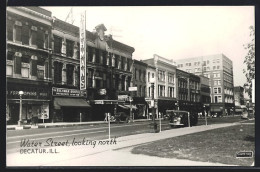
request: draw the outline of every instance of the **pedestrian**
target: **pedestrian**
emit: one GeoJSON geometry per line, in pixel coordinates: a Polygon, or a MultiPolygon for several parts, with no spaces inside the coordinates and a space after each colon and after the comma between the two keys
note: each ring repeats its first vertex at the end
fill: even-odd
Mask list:
{"type": "Polygon", "coordinates": [[[108,116],[106,112],[104,115],[105,116],[104,121],[107,122],[108,120],[108,116]]]}

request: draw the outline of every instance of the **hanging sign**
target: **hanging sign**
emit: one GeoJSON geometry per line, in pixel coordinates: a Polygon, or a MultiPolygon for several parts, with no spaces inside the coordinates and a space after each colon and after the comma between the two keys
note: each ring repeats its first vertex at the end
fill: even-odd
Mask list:
{"type": "Polygon", "coordinates": [[[86,88],[86,23],[86,17],[85,12],[81,14],[80,26],[79,30],[80,34],[80,90],[85,90],[86,88]]]}

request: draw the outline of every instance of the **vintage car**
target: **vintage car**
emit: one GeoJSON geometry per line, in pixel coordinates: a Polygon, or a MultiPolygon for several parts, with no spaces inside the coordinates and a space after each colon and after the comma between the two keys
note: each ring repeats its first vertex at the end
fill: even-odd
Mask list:
{"type": "Polygon", "coordinates": [[[166,112],[169,116],[170,123],[169,123],[172,128],[174,127],[181,126],[192,126],[197,125],[198,119],[198,115],[195,113],[191,113],[187,111],[173,110],[167,110],[166,112]]]}
{"type": "Polygon", "coordinates": [[[129,123],[130,122],[130,118],[129,115],[128,115],[124,112],[120,112],[116,113],[116,114],[114,118],[114,121],[117,123],[124,122],[129,123]]]}

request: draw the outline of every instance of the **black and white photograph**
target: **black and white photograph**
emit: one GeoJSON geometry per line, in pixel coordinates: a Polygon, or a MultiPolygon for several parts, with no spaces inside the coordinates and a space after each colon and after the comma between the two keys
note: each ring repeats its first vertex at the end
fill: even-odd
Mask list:
{"type": "Polygon", "coordinates": [[[6,167],[119,167],[157,167],[161,166],[172,167],[202,166],[213,167],[255,167],[255,18],[255,6],[246,5],[242,6],[63,6],[6,6],[6,106],[6,137],[6,167]]]}

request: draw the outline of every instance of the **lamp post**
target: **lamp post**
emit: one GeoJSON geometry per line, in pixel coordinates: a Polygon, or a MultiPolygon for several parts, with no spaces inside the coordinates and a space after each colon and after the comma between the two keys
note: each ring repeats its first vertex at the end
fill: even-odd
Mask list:
{"type": "Polygon", "coordinates": [[[151,81],[152,94],[151,92],[152,101],[151,106],[152,104],[152,117],[154,129],[155,134],[157,131],[157,123],[155,121],[155,114],[154,110],[155,112],[154,105],[155,107],[154,96],[154,86],[155,78],[151,78],[150,83],[151,81]]]}
{"type": "Polygon", "coordinates": [[[133,122],[133,118],[132,107],[132,100],[133,102],[132,98],[129,99],[130,103],[130,122],[133,122]]]}
{"type": "Polygon", "coordinates": [[[19,118],[18,125],[21,126],[22,120],[22,95],[25,93],[23,91],[19,91],[20,101],[20,105],[19,114],[19,118]]]}
{"type": "Polygon", "coordinates": [[[204,112],[206,125],[207,125],[207,121],[206,110],[206,106],[204,104],[203,109],[204,107],[204,112]]]}

